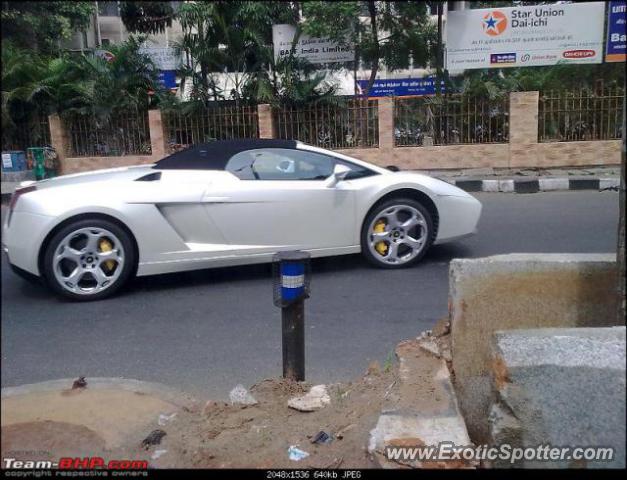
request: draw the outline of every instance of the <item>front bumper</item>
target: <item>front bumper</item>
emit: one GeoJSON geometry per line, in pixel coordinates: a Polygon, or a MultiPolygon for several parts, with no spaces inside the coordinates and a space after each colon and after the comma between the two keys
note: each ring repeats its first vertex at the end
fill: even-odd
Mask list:
{"type": "Polygon", "coordinates": [[[477,199],[467,194],[463,196],[437,196],[437,207],[440,214],[439,217],[438,234],[435,243],[442,243],[455,240],[469,236],[476,233],[482,209],[482,205],[477,199]]]}

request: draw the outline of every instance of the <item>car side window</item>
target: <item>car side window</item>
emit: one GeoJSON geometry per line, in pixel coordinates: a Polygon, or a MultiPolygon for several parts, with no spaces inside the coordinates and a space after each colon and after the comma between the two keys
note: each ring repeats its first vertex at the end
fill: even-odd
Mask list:
{"type": "Polygon", "coordinates": [[[346,179],[359,178],[375,173],[366,168],[339,160],[333,157],[305,150],[285,149],[265,149],[249,150],[235,154],[226,165],[226,170],[232,173],[242,180],[323,180],[329,177],[333,172],[336,164],[345,164],[351,169],[346,179]]]}

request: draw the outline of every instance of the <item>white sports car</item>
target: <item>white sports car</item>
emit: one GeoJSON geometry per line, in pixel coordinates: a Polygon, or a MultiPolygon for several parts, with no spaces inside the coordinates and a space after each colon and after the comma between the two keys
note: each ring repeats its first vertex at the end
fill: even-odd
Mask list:
{"type": "Polygon", "coordinates": [[[481,213],[481,203],[459,188],[428,176],[378,167],[342,154],[287,140],[234,140],[198,145],[165,158],[155,164],[111,169],[62,176],[29,184],[25,182],[13,195],[3,233],[3,247],[15,272],[42,278],[55,292],[75,300],[95,300],[110,295],[122,287],[131,277],[224,266],[269,262],[276,251],[303,250],[316,257],[362,252],[373,265],[386,268],[407,267],[422,258],[430,246],[474,234],[481,213]]]}

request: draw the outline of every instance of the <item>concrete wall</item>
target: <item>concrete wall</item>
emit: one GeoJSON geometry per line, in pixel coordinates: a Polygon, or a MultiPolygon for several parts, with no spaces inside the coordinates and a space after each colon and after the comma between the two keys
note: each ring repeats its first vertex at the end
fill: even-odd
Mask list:
{"type": "Polygon", "coordinates": [[[614,458],[609,461],[596,461],[592,459],[555,459],[549,463],[537,460],[520,459],[514,464],[502,461],[493,463],[494,467],[541,468],[625,468],[625,431],[626,413],[625,352],[626,346],[625,327],[607,328],[569,328],[517,330],[496,333],[493,338],[493,371],[496,398],[490,411],[490,439],[493,445],[507,444],[523,448],[541,445],[581,447],[609,447],[614,449],[614,458]]]}
{"type": "MultiPolygon", "coordinates": [[[[339,152],[382,166],[395,165],[400,168],[421,170],[490,168],[548,168],[570,166],[620,165],[621,140],[566,142],[538,143],[538,92],[511,92],[510,97],[510,142],[501,144],[484,144],[416,147],[394,147],[394,105],[392,97],[378,99],[378,119],[379,139],[377,148],[343,149],[339,152]]],[[[165,148],[154,148],[165,143],[160,111],[149,111],[149,123],[153,149],[150,156],[61,158],[63,173],[158,161],[165,155],[165,148]]],[[[275,138],[276,130],[270,105],[258,105],[259,138],[275,138]]],[[[56,115],[51,120],[51,141],[57,152],[66,152],[63,125],[56,115]],[[53,120],[56,126],[53,133],[53,120]]]]}
{"type": "Polygon", "coordinates": [[[490,343],[493,332],[502,330],[547,327],[588,327],[611,326],[616,325],[616,258],[614,254],[513,254],[474,259],[455,259],[450,262],[449,301],[454,376],[461,409],[467,421],[469,433],[474,441],[488,441],[488,415],[492,399],[490,373],[491,369],[490,343]]]}

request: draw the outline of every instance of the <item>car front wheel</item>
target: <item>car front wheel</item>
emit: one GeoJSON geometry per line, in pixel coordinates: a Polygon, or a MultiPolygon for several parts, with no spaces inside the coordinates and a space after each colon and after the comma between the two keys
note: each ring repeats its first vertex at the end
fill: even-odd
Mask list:
{"type": "Polygon", "coordinates": [[[420,203],[412,199],[390,199],[378,205],[369,213],[364,222],[361,235],[362,251],[367,260],[380,268],[401,268],[409,266],[419,261],[425,254],[433,241],[433,220],[427,209],[420,203]]]}
{"type": "Polygon", "coordinates": [[[136,255],[131,238],[126,231],[114,223],[103,219],[86,219],[74,222],[63,227],[55,234],[48,244],[43,258],[43,271],[46,281],[55,292],[72,300],[85,301],[102,299],[112,294],[125,284],[135,267],[136,255]]]}

